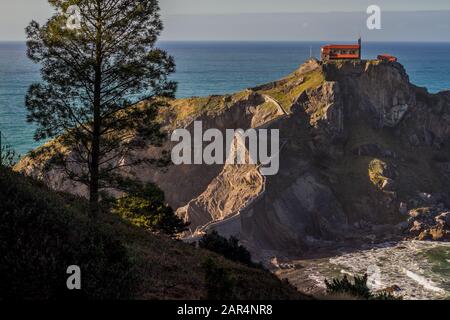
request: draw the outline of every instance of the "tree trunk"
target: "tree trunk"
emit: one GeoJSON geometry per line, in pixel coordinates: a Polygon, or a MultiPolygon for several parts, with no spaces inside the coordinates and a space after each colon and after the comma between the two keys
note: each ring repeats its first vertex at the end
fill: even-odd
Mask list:
{"type": "Polygon", "coordinates": [[[99,165],[100,143],[100,139],[99,134],[96,133],[96,126],[94,122],[94,130],[92,142],[91,158],[90,179],[89,192],[90,190],[90,196],[89,200],[90,204],[90,213],[92,218],[97,218],[99,211],[99,165]]]}
{"type": "Polygon", "coordinates": [[[89,184],[90,192],[90,212],[92,217],[96,218],[99,212],[99,175],[100,167],[99,169],[100,153],[100,135],[101,125],[100,116],[101,118],[100,109],[100,85],[97,83],[100,83],[100,75],[97,80],[97,72],[96,70],[95,90],[94,107],[93,105],[94,111],[93,131],[92,138],[91,161],[90,168],[90,186],[89,184]]]}
{"type": "Polygon", "coordinates": [[[95,69],[94,90],[93,117],[93,127],[91,152],[90,175],[90,183],[89,188],[90,196],[89,200],[90,204],[90,211],[91,217],[95,219],[99,213],[99,190],[100,170],[99,166],[100,158],[101,121],[101,101],[102,67],[102,27],[101,18],[102,14],[100,6],[102,4],[98,2],[97,13],[98,14],[97,21],[96,48],[96,58],[95,69]]]}

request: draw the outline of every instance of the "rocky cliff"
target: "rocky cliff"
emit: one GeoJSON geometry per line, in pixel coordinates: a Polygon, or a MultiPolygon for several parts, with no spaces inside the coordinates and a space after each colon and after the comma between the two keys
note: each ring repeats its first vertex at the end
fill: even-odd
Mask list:
{"type": "MultiPolygon", "coordinates": [[[[163,170],[144,165],[122,173],[143,181],[154,181],[165,191],[169,204],[177,209],[178,214],[191,222],[191,236],[214,229],[223,234],[237,236],[260,260],[275,256],[298,256],[315,247],[338,242],[375,241],[394,236],[409,236],[431,239],[450,239],[448,214],[450,182],[450,91],[431,95],[426,89],[413,86],[401,64],[375,61],[341,62],[322,63],[311,59],[284,79],[231,95],[172,100],[160,116],[168,134],[176,128],[185,128],[192,132],[194,120],[202,120],[204,128],[231,129],[266,128],[279,129],[281,144],[279,174],[272,176],[263,176],[258,165],[173,165],[163,170]]],[[[85,195],[86,189],[66,180],[62,171],[51,164],[51,154],[34,158],[25,157],[15,169],[43,180],[55,189],[85,195]]],[[[174,146],[169,142],[162,148],[149,147],[133,151],[129,156],[143,155],[153,156],[174,146]]]]}

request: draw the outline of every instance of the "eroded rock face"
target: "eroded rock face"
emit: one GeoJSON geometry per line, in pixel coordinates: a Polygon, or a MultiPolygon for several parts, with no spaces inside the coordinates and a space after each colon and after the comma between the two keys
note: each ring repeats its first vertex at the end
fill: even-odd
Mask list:
{"type": "Polygon", "coordinates": [[[409,109],[416,105],[416,96],[409,82],[409,78],[404,69],[400,64],[387,64],[376,61],[348,63],[343,65],[335,64],[326,65],[327,80],[339,82],[344,93],[344,102],[348,108],[352,108],[351,113],[355,116],[363,115],[375,127],[381,128],[385,126],[394,127],[399,124],[409,109]]]}
{"type": "Polygon", "coordinates": [[[255,165],[226,165],[220,174],[214,178],[202,194],[189,202],[186,206],[182,207],[177,210],[177,214],[190,223],[189,229],[194,233],[200,230],[210,223],[216,221],[225,219],[236,214],[263,191],[265,180],[255,165]]]}
{"type": "Polygon", "coordinates": [[[444,241],[450,241],[450,211],[441,208],[431,207],[422,208],[411,210],[409,213],[410,216],[409,221],[409,232],[415,239],[423,241],[425,240],[444,241]]]}
{"type": "MultiPolygon", "coordinates": [[[[216,128],[220,130],[258,128],[278,129],[280,133],[280,169],[277,175],[264,177],[256,165],[190,165],[170,166],[162,170],[146,164],[124,172],[125,176],[156,183],[165,191],[168,203],[186,220],[191,222],[192,235],[217,229],[224,236],[237,236],[252,252],[255,257],[264,260],[274,256],[299,255],[324,244],[361,239],[385,239],[391,231],[401,235],[399,226],[406,224],[410,210],[425,203],[418,194],[440,194],[450,190],[449,176],[450,150],[450,93],[429,94],[426,90],[412,85],[403,67],[397,63],[382,63],[375,61],[321,63],[312,59],[282,80],[228,96],[171,100],[169,109],[163,116],[167,133],[181,127],[193,132],[193,121],[203,121],[203,129],[216,128]]],[[[82,194],[86,191],[67,180],[58,168],[47,168],[45,159],[37,160],[26,158],[15,169],[45,181],[54,189],[82,194]]],[[[439,210],[410,220],[413,237],[448,240],[448,216],[443,210],[445,206],[439,210]]],[[[128,157],[139,155],[155,157],[163,150],[150,147],[132,151],[128,157]]],[[[173,145],[169,142],[161,149],[170,150],[173,145]]],[[[439,202],[446,203],[444,195],[439,202]]],[[[426,207],[439,206],[438,202],[426,207]]]]}

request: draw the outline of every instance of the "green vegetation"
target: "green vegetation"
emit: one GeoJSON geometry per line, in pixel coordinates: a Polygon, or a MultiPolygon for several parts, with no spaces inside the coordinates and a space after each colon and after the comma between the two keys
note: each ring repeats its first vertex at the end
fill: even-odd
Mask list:
{"type": "Polygon", "coordinates": [[[14,149],[9,145],[2,145],[0,144],[1,149],[0,150],[0,166],[8,167],[12,167],[16,164],[19,157],[14,149]]]}
{"type": "Polygon", "coordinates": [[[343,275],[345,276],[341,279],[335,278],[330,281],[325,280],[325,284],[327,288],[327,293],[343,293],[352,296],[367,299],[371,296],[370,290],[367,285],[367,275],[360,277],[355,275],[353,283],[348,279],[347,275],[343,275]]]}
{"type": "Polygon", "coordinates": [[[273,285],[269,286],[265,283],[259,281],[267,282],[264,278],[257,278],[267,272],[259,269],[251,269],[256,271],[254,275],[248,274],[247,276],[234,270],[230,270],[220,259],[209,257],[204,260],[201,266],[204,271],[205,277],[206,293],[207,291],[206,299],[211,300],[238,300],[247,299],[258,300],[268,296],[270,300],[303,299],[312,299],[311,297],[303,295],[289,297],[279,290],[278,284],[287,289],[295,291],[296,289],[286,280],[282,281],[276,278],[277,285],[273,285]]]}
{"type": "Polygon", "coordinates": [[[207,300],[232,300],[237,299],[235,295],[234,290],[236,283],[235,279],[231,277],[228,271],[224,268],[219,266],[212,258],[208,258],[202,265],[205,270],[205,279],[207,290],[207,300]]]}
{"type": "Polygon", "coordinates": [[[160,145],[163,138],[156,117],[160,108],[165,105],[159,97],[174,97],[176,84],[167,78],[175,69],[174,60],[166,52],[154,47],[162,28],[157,1],[138,1],[122,0],[108,1],[86,0],[48,0],[55,13],[43,26],[33,20],[26,29],[28,53],[30,59],[41,66],[42,81],[30,85],[25,101],[28,112],[27,120],[36,124],[35,140],[44,140],[57,137],[61,148],[53,148],[54,157],[69,179],[85,185],[89,190],[90,213],[94,217],[100,213],[100,193],[105,189],[117,187],[118,169],[142,163],[147,158],[134,158],[123,165],[120,160],[141,143],[160,145]],[[65,13],[69,7],[74,5],[78,7],[80,19],[79,26],[72,28],[67,27],[68,19],[65,13]],[[142,101],[148,102],[145,108],[131,108],[142,101]],[[70,158],[64,151],[70,150],[70,158]],[[142,139],[134,139],[137,135],[142,139]]]}
{"type": "Polygon", "coordinates": [[[387,169],[387,165],[384,161],[377,159],[373,159],[369,164],[368,172],[369,174],[370,179],[374,185],[375,185],[380,189],[382,189],[384,183],[386,179],[387,178],[383,176],[384,173],[387,169]]]}
{"type": "Polygon", "coordinates": [[[227,239],[221,236],[215,231],[204,235],[199,242],[200,247],[214,252],[224,256],[224,257],[233,261],[239,262],[249,266],[255,266],[251,259],[251,255],[249,251],[243,246],[239,245],[239,241],[235,237],[231,237],[227,239]]]}
{"type": "Polygon", "coordinates": [[[94,220],[89,217],[89,205],[86,200],[65,194],[53,192],[40,183],[12,172],[8,169],[0,168],[0,280],[0,299],[59,299],[72,298],[95,299],[204,299],[208,297],[208,287],[205,269],[201,262],[211,258],[233,281],[233,294],[236,299],[301,299],[308,298],[266,271],[235,263],[207,250],[197,249],[180,241],[176,241],[165,235],[151,233],[107,212],[101,214],[94,220]],[[70,291],[66,289],[67,266],[76,265],[81,267],[82,291],[70,291]]]}
{"type": "Polygon", "coordinates": [[[169,118],[171,124],[174,125],[181,122],[186,122],[201,115],[203,113],[213,113],[219,111],[225,107],[225,101],[228,97],[216,96],[211,96],[207,97],[197,97],[182,99],[172,100],[169,105],[169,109],[163,110],[160,116],[161,121],[167,121],[169,118]]]}
{"type": "MultiPolygon", "coordinates": [[[[246,100],[249,96],[250,92],[246,91],[242,91],[231,95],[218,96],[196,97],[186,98],[182,99],[170,100],[168,104],[168,108],[162,108],[158,116],[158,121],[173,126],[185,126],[192,120],[203,114],[206,114],[210,116],[214,115],[234,104],[246,100]]],[[[273,108],[272,104],[263,106],[273,108]]]]}
{"type": "Polygon", "coordinates": [[[131,297],[136,284],[131,260],[126,249],[108,227],[92,222],[87,218],[88,208],[70,197],[65,198],[47,191],[40,184],[12,173],[8,169],[0,169],[0,250],[0,299],[58,299],[71,298],[104,299],[121,299],[131,297]],[[78,265],[82,270],[82,290],[77,292],[66,290],[67,268],[72,265],[78,265]]]}
{"type": "Polygon", "coordinates": [[[326,285],[328,294],[333,295],[343,295],[348,297],[352,297],[357,299],[376,300],[399,300],[399,298],[395,297],[391,294],[387,292],[372,293],[367,284],[368,277],[366,273],[365,275],[361,276],[353,276],[353,282],[348,279],[347,274],[341,279],[335,278],[330,281],[325,280],[325,285],[326,285]]]}
{"type": "Polygon", "coordinates": [[[302,81],[299,81],[299,76],[295,73],[289,76],[285,79],[281,81],[276,85],[271,88],[263,89],[259,92],[270,96],[279,102],[285,110],[289,112],[295,99],[299,97],[301,93],[305,91],[310,89],[314,89],[321,85],[325,80],[322,72],[318,70],[314,70],[309,72],[302,75],[302,81]]]}
{"type": "Polygon", "coordinates": [[[130,222],[134,225],[155,232],[163,232],[168,235],[173,236],[186,230],[188,225],[178,218],[171,207],[165,204],[165,199],[164,192],[155,185],[150,183],[146,185],[140,190],[136,191],[117,200],[115,205],[112,210],[115,213],[124,219],[130,222]]]}

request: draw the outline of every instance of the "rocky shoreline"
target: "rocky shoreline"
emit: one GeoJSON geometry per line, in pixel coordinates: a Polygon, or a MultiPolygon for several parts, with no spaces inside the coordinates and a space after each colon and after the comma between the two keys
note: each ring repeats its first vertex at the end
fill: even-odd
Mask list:
{"type": "Polygon", "coordinates": [[[288,279],[290,283],[307,293],[319,297],[325,297],[327,293],[324,283],[324,279],[341,278],[345,275],[350,276],[368,274],[370,287],[373,291],[389,291],[396,296],[406,299],[424,300],[433,299],[450,299],[450,285],[449,280],[450,268],[447,264],[450,260],[450,243],[407,240],[381,243],[370,245],[363,245],[359,247],[347,247],[335,248],[327,253],[322,252],[314,257],[286,261],[273,271],[280,279],[288,279]]]}

